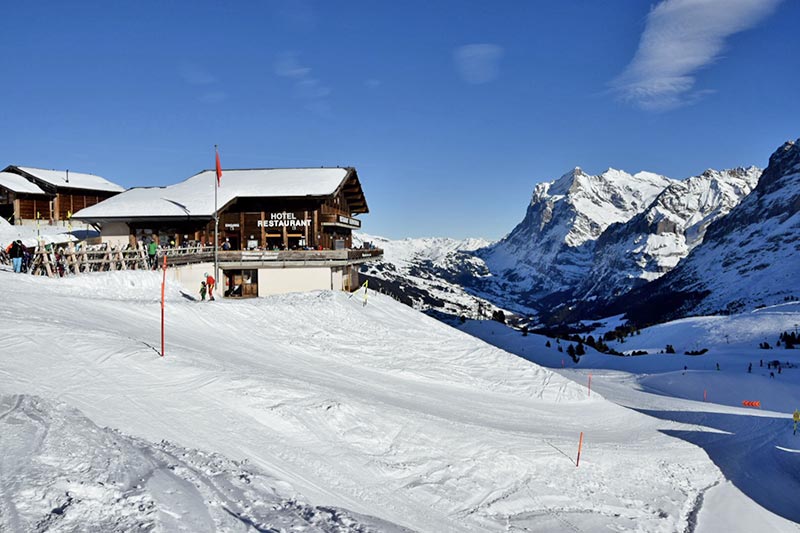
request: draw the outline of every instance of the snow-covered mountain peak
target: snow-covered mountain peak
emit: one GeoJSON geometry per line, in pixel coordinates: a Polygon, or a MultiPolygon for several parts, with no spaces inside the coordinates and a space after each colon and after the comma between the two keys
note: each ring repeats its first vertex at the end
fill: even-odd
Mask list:
{"type": "Polygon", "coordinates": [[[571,191],[576,182],[580,181],[580,179],[588,176],[581,168],[576,166],[571,170],[564,174],[554,181],[548,183],[547,189],[550,196],[565,196],[571,191]]]}
{"type": "Polygon", "coordinates": [[[552,214],[562,211],[556,223],[562,225],[561,238],[567,246],[576,247],[590,240],[594,240],[611,224],[628,220],[651,202],[655,196],[674,181],[654,173],[642,172],[632,175],[624,171],[611,168],[598,175],[589,175],[577,167],[554,182],[548,189],[540,188],[530,208],[542,210],[540,229],[544,229],[554,218],[552,214]],[[564,204],[559,210],[558,203],[564,204]]]}
{"type": "Polygon", "coordinates": [[[399,240],[392,240],[382,237],[359,232],[355,232],[353,237],[354,245],[359,246],[369,243],[384,250],[384,260],[396,264],[412,264],[417,261],[424,260],[439,266],[452,253],[460,251],[473,251],[491,245],[492,241],[480,238],[468,238],[462,240],[444,237],[409,238],[399,240]]]}
{"type": "Polygon", "coordinates": [[[625,222],[646,208],[658,194],[671,184],[674,180],[649,172],[640,172],[634,175],[611,168],[597,175],[591,175],[576,167],[552,182],[537,185],[524,220],[507,236],[498,243],[478,252],[493,273],[503,275],[521,285],[520,290],[540,295],[562,291],[576,284],[591,266],[594,242],[611,224],[625,222]]]}
{"type": "Polygon", "coordinates": [[[566,241],[568,245],[577,246],[590,239],[596,239],[610,224],[626,221],[646,207],[656,196],[674,181],[654,173],[640,172],[635,175],[616,169],[609,169],[596,176],[585,175],[577,177],[570,191],[570,202],[576,211],[576,223],[581,217],[589,223],[584,225],[576,224],[567,236],[566,241]]]}
{"type": "MultiPolygon", "coordinates": [[[[618,302],[633,309],[632,314],[645,320],[659,320],[666,316],[693,313],[707,313],[721,310],[732,311],[758,305],[770,305],[797,298],[794,289],[800,271],[797,256],[800,227],[800,145],[791,141],[782,145],[770,158],[769,163],[751,192],[747,195],[723,217],[719,217],[709,224],[702,242],[674,269],[655,283],[646,286],[618,302]],[[670,300],[674,304],[671,309],[661,309],[661,316],[656,316],[647,306],[656,301],[670,300]]],[[[720,187],[734,187],[743,180],[751,184],[758,169],[735,169],[723,177],[713,176],[713,183],[720,187]]]]}
{"type": "Polygon", "coordinates": [[[610,226],[597,241],[590,270],[574,295],[583,301],[602,302],[613,298],[649,281],[655,280],[671,270],[702,242],[710,224],[728,213],[745,198],[757,184],[762,170],[754,167],[718,171],[710,169],[697,176],[671,182],[646,209],[626,222],[610,226]]]}
{"type": "Polygon", "coordinates": [[[776,191],[776,184],[785,176],[800,172],[800,138],[795,141],[788,141],[772,154],[769,161],[769,165],[765,171],[760,183],[765,193],[770,193],[776,191]]]}
{"type": "MultiPolygon", "coordinates": [[[[709,169],[687,179],[675,180],[646,170],[632,174],[612,167],[594,176],[576,167],[554,180],[536,185],[524,219],[506,237],[494,244],[478,239],[461,241],[437,238],[394,241],[363,236],[386,250],[383,264],[366,267],[363,273],[386,281],[384,289],[399,291],[401,300],[423,301],[444,310],[452,303],[459,312],[476,307],[474,297],[489,300],[504,309],[529,317],[536,315],[543,320],[563,320],[566,316],[563,304],[578,313],[590,313],[626,293],[669,272],[703,241],[710,226],[740,204],[763,179],[761,169],[751,166],[723,170],[709,169]]],[[[800,160],[795,143],[788,143],[777,156],[783,168],[800,168],[800,160]]]]}
{"type": "MultiPolygon", "coordinates": [[[[690,247],[699,242],[705,232],[706,226],[713,220],[726,213],[741,201],[756,185],[762,172],[760,168],[753,166],[746,168],[737,168],[721,171],[709,169],[697,176],[674,182],[661,193],[643,214],[651,227],[665,219],[674,223],[670,231],[675,232],[676,226],[682,226],[680,233],[694,233],[693,239],[697,240],[690,247]],[[699,224],[703,227],[694,232],[690,231],[691,227],[699,224]]],[[[655,233],[664,233],[663,228],[655,233]]]]}

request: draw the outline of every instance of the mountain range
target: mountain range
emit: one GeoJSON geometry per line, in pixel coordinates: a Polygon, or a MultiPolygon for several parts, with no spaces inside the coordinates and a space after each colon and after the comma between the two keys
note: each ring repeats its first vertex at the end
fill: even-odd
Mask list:
{"type": "Polygon", "coordinates": [[[700,313],[742,309],[748,306],[772,304],[793,298],[792,283],[800,273],[800,263],[796,259],[800,238],[797,213],[800,203],[800,148],[797,141],[786,143],[773,154],[765,171],[756,167],[710,170],[681,181],[645,171],[632,174],[614,168],[593,176],[577,167],[554,181],[536,184],[523,220],[502,239],[492,243],[478,239],[457,240],[437,238],[396,241],[362,235],[387,251],[382,262],[365,265],[361,274],[371,280],[371,284],[413,306],[452,315],[488,316],[500,309],[527,323],[551,324],[626,312],[643,322],[700,313]]]}

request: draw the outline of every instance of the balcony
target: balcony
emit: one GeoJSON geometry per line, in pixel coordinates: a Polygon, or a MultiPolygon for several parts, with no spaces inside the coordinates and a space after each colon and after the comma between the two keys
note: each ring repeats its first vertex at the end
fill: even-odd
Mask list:
{"type": "MultiPolygon", "coordinates": [[[[218,259],[220,266],[227,268],[256,268],[260,267],[271,268],[310,266],[338,266],[360,264],[379,258],[383,255],[383,249],[346,249],[344,250],[286,250],[218,251],[218,259]]],[[[160,254],[166,254],[168,265],[173,266],[210,262],[214,262],[214,251],[210,246],[200,248],[170,248],[159,250],[160,254]]]]}

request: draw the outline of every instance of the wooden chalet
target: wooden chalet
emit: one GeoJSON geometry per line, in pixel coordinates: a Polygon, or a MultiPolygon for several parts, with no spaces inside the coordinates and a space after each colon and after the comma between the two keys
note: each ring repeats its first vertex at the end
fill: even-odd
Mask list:
{"type": "Polygon", "coordinates": [[[261,295],[312,289],[352,290],[358,287],[358,265],[383,254],[380,250],[352,250],[352,231],[361,227],[361,221],[356,217],[369,211],[356,169],[351,167],[337,168],[248,169],[224,170],[219,188],[214,170],[203,171],[177,184],[165,187],[135,188],[73,214],[72,218],[99,227],[102,241],[118,247],[155,240],[169,257],[169,264],[179,267],[178,276],[199,282],[199,272],[211,270],[214,248],[214,197],[216,188],[219,235],[218,250],[219,264],[225,277],[222,289],[229,296],[261,295]]]}
{"type": "Polygon", "coordinates": [[[89,174],[71,172],[67,170],[50,170],[10,165],[0,172],[0,215],[14,225],[39,223],[46,224],[54,224],[67,221],[71,214],[98,203],[124,191],[124,188],[101,177],[89,174]]]}

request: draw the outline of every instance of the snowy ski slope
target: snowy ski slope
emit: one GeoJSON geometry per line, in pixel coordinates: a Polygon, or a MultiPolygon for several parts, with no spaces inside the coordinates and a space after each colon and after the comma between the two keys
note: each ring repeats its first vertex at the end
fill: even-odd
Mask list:
{"type": "MultiPolygon", "coordinates": [[[[195,302],[168,286],[166,358],[159,358],[159,276],[146,272],[97,274],[54,280],[0,272],[4,301],[0,309],[0,423],[2,452],[9,458],[0,470],[0,530],[69,530],[83,517],[100,530],[107,524],[158,531],[243,531],[249,528],[324,531],[598,531],[715,531],[724,520],[734,520],[729,532],[756,520],[774,531],[797,531],[796,525],[772,513],[725,479],[724,470],[705,448],[674,434],[698,429],[703,421],[652,416],[611,402],[571,380],[433,320],[384,296],[370,295],[367,303],[342,293],[320,292],[241,301],[195,302]],[[44,428],[76,446],[55,446],[46,439],[20,444],[44,428]],[[104,507],[111,482],[123,503],[104,507]],[[578,436],[583,430],[585,438],[579,469],[575,465],[578,436]],[[239,475],[259,480],[257,488],[247,488],[237,481],[239,475]],[[157,481],[131,484],[134,476],[157,481]]],[[[642,392],[637,384],[620,378],[600,387],[603,394],[631,407],[665,412],[688,401],[642,392]]]]}

